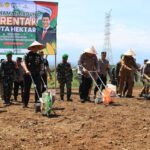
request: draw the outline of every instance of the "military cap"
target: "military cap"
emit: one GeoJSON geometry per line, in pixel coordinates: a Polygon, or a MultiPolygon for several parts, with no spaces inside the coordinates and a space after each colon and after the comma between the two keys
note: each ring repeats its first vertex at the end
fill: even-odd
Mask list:
{"type": "Polygon", "coordinates": [[[12,51],[8,51],[7,53],[6,51],[6,56],[11,55],[14,53],[12,51]]]}
{"type": "Polygon", "coordinates": [[[63,54],[62,58],[64,59],[68,59],[68,54],[63,54]]]}

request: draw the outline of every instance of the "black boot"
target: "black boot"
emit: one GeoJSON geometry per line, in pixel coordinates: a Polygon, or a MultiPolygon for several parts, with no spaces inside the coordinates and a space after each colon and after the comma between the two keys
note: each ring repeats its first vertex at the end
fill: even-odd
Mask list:
{"type": "Polygon", "coordinates": [[[69,97],[67,97],[67,101],[71,101],[73,100],[69,97]]]}
{"type": "Polygon", "coordinates": [[[64,101],[64,97],[62,96],[60,97],[61,101],[64,101]]]}

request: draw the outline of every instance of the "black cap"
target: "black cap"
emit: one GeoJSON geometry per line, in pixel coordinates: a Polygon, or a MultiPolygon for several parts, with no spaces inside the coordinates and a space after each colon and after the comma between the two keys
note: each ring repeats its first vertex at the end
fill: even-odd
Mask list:
{"type": "Polygon", "coordinates": [[[144,62],[145,63],[149,60],[147,59],[145,59],[144,62]]]}
{"type": "Polygon", "coordinates": [[[0,62],[4,61],[4,59],[1,59],[0,62]]]}
{"type": "Polygon", "coordinates": [[[17,57],[17,61],[22,61],[22,57],[17,57]]]}
{"type": "Polygon", "coordinates": [[[101,54],[106,54],[107,52],[106,51],[102,51],[101,54]]]}

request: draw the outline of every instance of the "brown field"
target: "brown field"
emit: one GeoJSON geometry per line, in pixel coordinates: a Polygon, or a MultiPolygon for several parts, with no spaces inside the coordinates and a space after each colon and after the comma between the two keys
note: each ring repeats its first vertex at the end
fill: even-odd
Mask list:
{"type": "MultiPolygon", "coordinates": [[[[121,98],[123,99],[115,98],[114,101],[114,105],[106,106],[102,104],[96,104],[87,102],[83,104],[79,102],[79,96],[76,94],[72,95],[73,102],[69,102],[65,101],[63,102],[58,100],[54,103],[54,110],[57,115],[53,115],[49,118],[42,116],[41,113],[34,113],[34,104],[32,101],[33,95],[31,98],[31,103],[29,104],[29,108],[23,109],[19,102],[5,108],[3,108],[1,103],[0,114],[0,150],[150,150],[150,101],[141,99],[137,99],[137,97],[131,99],[121,98]]],[[[139,90],[134,91],[134,95],[138,94],[139,90]]],[[[57,94],[57,99],[60,97],[57,94]]]]}

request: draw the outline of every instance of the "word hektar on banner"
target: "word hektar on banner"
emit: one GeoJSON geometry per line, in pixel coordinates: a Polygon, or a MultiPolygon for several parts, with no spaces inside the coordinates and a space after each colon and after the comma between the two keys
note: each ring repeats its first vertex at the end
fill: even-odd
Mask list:
{"type": "Polygon", "coordinates": [[[1,26],[0,29],[0,31],[5,32],[28,32],[35,33],[36,31],[36,27],[15,27],[9,26],[11,27],[5,26],[1,26]]]}

